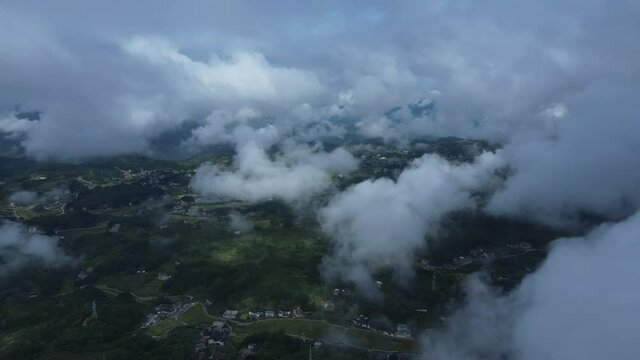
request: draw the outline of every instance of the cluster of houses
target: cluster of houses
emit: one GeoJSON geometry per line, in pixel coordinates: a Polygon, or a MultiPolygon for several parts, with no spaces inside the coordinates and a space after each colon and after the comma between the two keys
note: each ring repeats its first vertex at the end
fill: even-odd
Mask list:
{"type": "Polygon", "coordinates": [[[223,318],[228,319],[236,319],[238,315],[239,311],[235,310],[225,310],[222,316],[223,318]]]}
{"type": "Polygon", "coordinates": [[[409,154],[408,150],[402,150],[390,148],[378,148],[376,153],[367,153],[360,156],[361,163],[365,166],[376,167],[380,167],[385,165],[400,166],[406,164],[409,159],[409,154]]]}
{"type": "Polygon", "coordinates": [[[209,326],[204,327],[200,332],[200,339],[194,348],[198,359],[216,359],[215,352],[215,348],[224,346],[234,335],[233,330],[227,323],[216,321],[209,326]]]}
{"type": "Polygon", "coordinates": [[[331,300],[326,300],[322,301],[322,309],[325,311],[331,311],[335,310],[336,304],[335,306],[335,301],[331,300]]]}
{"type": "Polygon", "coordinates": [[[351,296],[355,294],[353,290],[345,288],[335,288],[332,290],[332,294],[335,296],[351,296]]]}
{"type": "MultiPolygon", "coordinates": [[[[249,310],[248,315],[249,319],[258,320],[273,318],[304,318],[304,313],[300,307],[296,307],[292,310],[249,310]]],[[[235,310],[225,310],[222,316],[223,318],[231,320],[238,318],[239,311],[235,310]]]]}
{"type": "Polygon", "coordinates": [[[174,181],[170,181],[177,175],[183,175],[187,177],[191,177],[193,173],[189,171],[156,169],[152,170],[141,169],[136,172],[134,170],[126,169],[120,169],[116,166],[115,169],[121,172],[123,176],[121,177],[111,177],[110,179],[113,183],[117,184],[137,182],[145,186],[157,186],[168,192],[169,188],[174,188],[180,186],[180,184],[174,181]]]}
{"type": "Polygon", "coordinates": [[[371,328],[369,324],[369,317],[363,314],[357,314],[352,321],[352,323],[354,326],[366,329],[370,329],[371,328]]]}
{"type": "Polygon", "coordinates": [[[147,317],[145,322],[142,327],[144,328],[149,327],[164,319],[176,317],[180,315],[192,306],[195,303],[179,301],[172,304],[162,304],[155,307],[147,317]]]}
{"type": "Polygon", "coordinates": [[[369,316],[362,314],[357,314],[352,321],[353,326],[383,334],[383,335],[391,337],[404,338],[410,339],[412,336],[411,330],[407,324],[398,324],[395,332],[373,328],[369,323],[369,316]]]}
{"type": "Polygon", "coordinates": [[[499,259],[525,253],[533,250],[532,244],[523,241],[516,244],[509,244],[505,247],[501,247],[489,249],[477,248],[470,251],[468,255],[464,256],[459,256],[455,258],[449,263],[445,264],[442,266],[436,266],[429,264],[426,259],[421,260],[421,267],[426,270],[439,270],[443,269],[448,270],[454,270],[474,263],[483,262],[490,262],[499,259]]]}

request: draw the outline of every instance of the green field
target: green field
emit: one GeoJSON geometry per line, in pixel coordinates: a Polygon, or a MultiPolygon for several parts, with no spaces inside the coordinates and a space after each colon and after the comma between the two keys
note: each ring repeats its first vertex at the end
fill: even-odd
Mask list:
{"type": "Polygon", "coordinates": [[[179,327],[184,325],[178,321],[172,318],[168,318],[159,322],[148,328],[145,332],[148,336],[157,337],[165,335],[174,328],[179,327]]]}
{"type": "Polygon", "coordinates": [[[274,319],[272,320],[264,320],[253,323],[245,327],[237,328],[238,335],[242,338],[249,335],[265,332],[283,331],[287,334],[321,340],[329,343],[342,344],[347,344],[355,346],[391,351],[408,351],[414,349],[416,345],[414,341],[394,338],[370,331],[352,328],[348,328],[331,324],[318,320],[292,319],[274,319]]]}
{"type": "Polygon", "coordinates": [[[204,305],[199,303],[195,305],[190,308],[179,317],[179,320],[189,324],[190,325],[207,324],[217,319],[212,317],[205,313],[204,309],[204,305]]]}

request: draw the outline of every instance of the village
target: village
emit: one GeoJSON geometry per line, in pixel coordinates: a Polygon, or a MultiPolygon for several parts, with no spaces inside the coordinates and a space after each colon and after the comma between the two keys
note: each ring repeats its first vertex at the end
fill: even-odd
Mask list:
{"type": "Polygon", "coordinates": [[[471,249],[467,255],[463,255],[452,259],[452,261],[439,266],[433,265],[426,259],[420,259],[420,266],[422,269],[431,271],[438,270],[444,270],[453,271],[475,264],[484,264],[493,262],[497,260],[519,256],[530,252],[541,251],[543,250],[533,248],[532,244],[526,241],[522,241],[515,244],[507,244],[502,247],[486,248],[488,249],[480,248],[471,249]]]}
{"type": "MultiPolygon", "coordinates": [[[[189,186],[194,166],[170,163],[165,167],[138,166],[128,160],[94,169],[84,164],[67,179],[53,172],[35,171],[29,175],[30,192],[38,195],[36,203],[6,202],[3,209],[8,217],[14,215],[26,224],[25,230],[35,234],[51,236],[81,261],[70,266],[65,285],[53,294],[31,285],[23,297],[48,303],[50,296],[73,299],[84,292],[97,291],[103,295],[90,294],[88,309],[95,298],[101,317],[87,324],[86,329],[99,326],[113,314],[104,310],[107,302],[125,304],[141,314],[123,331],[146,336],[160,346],[168,346],[175,338],[184,338],[190,352],[202,359],[229,359],[240,353],[249,358],[264,351],[259,336],[282,333],[287,338],[303,342],[319,354],[331,347],[341,347],[342,351],[412,352],[417,342],[414,336],[426,328],[440,324],[456,306],[448,296],[455,294],[465,274],[499,261],[543,250],[528,239],[495,242],[495,246],[459,246],[459,251],[432,260],[426,252],[418,254],[414,267],[422,285],[420,290],[405,289],[384,271],[374,276],[373,285],[387,300],[383,303],[372,302],[362,296],[353,284],[326,282],[317,270],[332,245],[318,232],[315,214],[298,210],[274,198],[255,203],[195,194],[189,186]],[[50,189],[61,189],[50,196],[50,189]]],[[[355,150],[362,166],[355,173],[335,175],[339,187],[348,187],[360,178],[381,177],[395,178],[395,167],[402,168],[420,153],[412,150],[365,146],[355,150]]],[[[330,194],[320,193],[312,199],[322,204],[330,194]]],[[[5,184],[14,194],[20,185],[10,181],[5,184]]],[[[512,276],[508,270],[498,274],[498,280],[512,276]]],[[[90,312],[82,315],[81,323],[90,316],[90,312]]]]}

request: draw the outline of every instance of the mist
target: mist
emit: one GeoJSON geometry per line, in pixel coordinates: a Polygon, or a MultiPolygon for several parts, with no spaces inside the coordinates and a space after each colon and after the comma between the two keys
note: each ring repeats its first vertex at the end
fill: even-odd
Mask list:
{"type": "Polygon", "coordinates": [[[239,212],[234,211],[229,214],[230,226],[234,231],[240,233],[244,233],[252,230],[254,226],[253,222],[239,212]]]}
{"type": "Polygon", "coordinates": [[[21,269],[29,265],[38,264],[48,267],[60,267],[72,263],[73,258],[64,251],[58,243],[58,238],[31,232],[23,225],[15,222],[5,221],[0,224],[0,276],[5,276],[21,269]]]}

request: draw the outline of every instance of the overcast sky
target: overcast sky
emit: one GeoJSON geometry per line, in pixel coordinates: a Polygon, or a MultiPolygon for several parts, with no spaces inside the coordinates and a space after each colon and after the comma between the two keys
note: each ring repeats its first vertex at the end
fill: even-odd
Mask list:
{"type": "MultiPolygon", "coordinates": [[[[332,175],[355,170],[358,161],[340,147],[332,153],[306,143],[324,136],[343,137],[348,124],[362,136],[380,137],[393,144],[427,135],[486,139],[503,145],[499,152],[483,154],[477,161],[460,167],[433,156],[418,159],[395,181],[389,179],[367,180],[338,194],[320,211],[319,220],[336,247],[325,261],[325,273],[356,283],[362,290],[370,287],[371,273],[381,264],[411,261],[415,250],[425,246],[423,237],[436,229],[439,218],[448,211],[478,205],[469,194],[488,190],[487,213],[526,218],[559,228],[579,228],[582,215],[594,214],[614,223],[586,237],[560,241],[547,262],[511,296],[500,296],[484,285],[470,286],[471,298],[490,309],[523,300],[534,302],[504,314],[465,309],[457,319],[463,329],[481,313],[479,333],[499,339],[503,330],[514,334],[492,348],[524,359],[633,358],[640,352],[632,332],[637,318],[637,270],[629,253],[637,248],[640,171],[640,122],[637,104],[640,94],[640,2],[636,0],[446,1],[442,0],[370,1],[151,1],[46,1],[22,0],[0,3],[0,141],[15,142],[34,158],[71,160],[128,153],[155,154],[150,141],[170,131],[183,134],[175,143],[179,151],[191,152],[219,142],[232,144],[238,149],[231,168],[200,167],[192,185],[202,193],[258,201],[274,197],[293,203],[330,188],[332,175]],[[510,167],[512,175],[505,181],[493,177],[497,165],[510,167]],[[607,333],[584,330],[594,323],[582,321],[591,314],[607,333]],[[593,295],[592,306],[565,306],[584,299],[574,294],[593,295]],[[265,154],[268,146],[279,143],[284,151],[272,159],[265,154]],[[19,111],[41,110],[39,121],[25,119],[19,111]],[[612,265],[607,272],[593,274],[593,263],[612,265]],[[627,297],[617,302],[602,297],[619,292],[627,297]],[[594,292],[590,286],[603,286],[605,292],[594,292]],[[560,318],[564,326],[556,328],[553,319],[560,318]],[[383,230],[371,234],[371,223],[383,230]],[[624,307],[634,316],[618,311],[624,307]]],[[[435,358],[475,358],[471,353],[449,353],[459,342],[455,323],[449,333],[441,334],[435,358]]],[[[24,201],[36,201],[38,194],[18,194],[24,201]]],[[[2,231],[22,232],[10,223],[2,231]]],[[[406,274],[409,267],[398,266],[398,274],[406,274]]],[[[464,341],[475,340],[462,331],[464,341]]]]}
{"type": "Polygon", "coordinates": [[[346,123],[351,123],[359,134],[394,141],[427,135],[448,135],[493,140],[505,145],[503,155],[516,174],[487,207],[495,214],[528,215],[555,226],[573,226],[580,212],[625,217],[640,204],[635,185],[640,179],[640,168],[632,165],[640,138],[640,124],[634,100],[640,97],[640,2],[631,0],[597,1],[409,1],[191,1],[179,4],[172,1],[22,1],[0,3],[0,139],[19,142],[29,155],[41,159],[55,158],[72,159],[127,153],[154,154],[149,141],[172,130],[183,137],[173,142],[187,153],[215,143],[234,143],[234,128],[249,126],[277,133],[277,141],[307,141],[326,136],[344,136],[346,123]],[[42,110],[41,120],[36,122],[18,118],[15,110],[42,110]]]}
{"type": "Polygon", "coordinates": [[[39,157],[78,157],[149,151],[147,141],[162,132],[176,128],[187,119],[201,119],[214,110],[234,114],[250,111],[288,124],[346,117],[357,123],[363,134],[404,136],[427,134],[455,135],[508,141],[515,132],[551,126],[549,118],[563,114],[567,102],[603,82],[634,87],[638,80],[639,6],[637,1],[543,1],[533,2],[491,1],[480,3],[473,1],[193,1],[178,3],[171,1],[94,1],[46,2],[25,0],[0,4],[0,115],[0,132],[25,134],[27,153],[39,157]],[[437,113],[417,120],[410,117],[390,123],[381,118],[386,110],[426,98],[436,101],[437,113]],[[24,110],[43,110],[43,120],[33,127],[10,118],[17,105],[24,110]]]}

